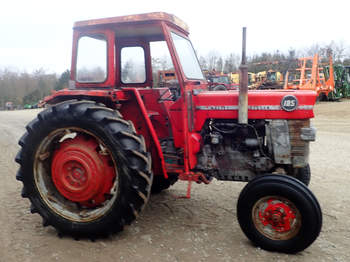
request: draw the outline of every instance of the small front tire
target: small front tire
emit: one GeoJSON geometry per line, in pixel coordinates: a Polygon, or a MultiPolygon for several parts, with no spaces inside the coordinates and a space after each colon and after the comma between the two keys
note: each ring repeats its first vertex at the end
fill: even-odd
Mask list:
{"type": "Polygon", "coordinates": [[[289,253],[295,253],[303,250],[313,243],[318,236],[322,226],[322,216],[321,209],[317,200],[313,194],[306,186],[296,179],[288,176],[278,175],[266,175],[256,178],[247,184],[240,194],[237,205],[237,217],[242,230],[251,241],[265,250],[289,253]]]}

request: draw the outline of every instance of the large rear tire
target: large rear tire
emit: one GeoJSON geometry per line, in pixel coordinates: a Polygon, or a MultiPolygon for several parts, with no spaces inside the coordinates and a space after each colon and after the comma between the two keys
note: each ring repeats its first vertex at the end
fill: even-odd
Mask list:
{"type": "Polygon", "coordinates": [[[54,227],[62,234],[72,235],[74,237],[92,237],[105,236],[122,230],[124,225],[131,223],[146,204],[149,198],[153,177],[150,160],[147,155],[143,138],[137,135],[132,123],[123,119],[119,113],[104,106],[91,101],[68,101],[56,105],[40,113],[37,118],[30,122],[26,127],[27,131],[22,137],[19,142],[22,148],[16,156],[16,161],[21,165],[16,178],[23,182],[22,197],[28,198],[31,202],[31,213],[39,213],[42,217],[44,226],[50,225],[54,227]]]}
{"type": "Polygon", "coordinates": [[[322,216],[321,209],[317,200],[310,190],[306,186],[296,179],[288,176],[280,175],[266,175],[256,178],[247,184],[240,194],[237,205],[237,215],[240,226],[247,237],[254,243],[264,249],[272,251],[276,251],[288,253],[295,253],[303,250],[313,243],[318,236],[322,226],[322,216]]]}

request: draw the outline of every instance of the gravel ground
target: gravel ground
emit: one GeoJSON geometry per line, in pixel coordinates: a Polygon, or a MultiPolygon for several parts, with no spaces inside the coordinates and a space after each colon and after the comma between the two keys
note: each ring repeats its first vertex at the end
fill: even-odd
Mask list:
{"type": "Polygon", "coordinates": [[[0,189],[0,219],[1,223],[0,238],[0,261],[39,261],[162,261],[345,261],[350,261],[350,171],[349,165],[350,153],[350,99],[339,102],[317,103],[315,110],[316,118],[312,121],[318,130],[316,143],[312,143],[310,164],[312,171],[312,177],[310,187],[317,197],[322,207],[324,221],[321,235],[308,249],[295,255],[268,252],[255,247],[249,242],[241,231],[236,218],[236,201],[244,183],[214,181],[209,185],[193,185],[192,199],[180,199],[175,197],[186,194],[187,183],[179,182],[168,190],[152,197],[148,205],[137,221],[119,234],[93,242],[89,240],[76,241],[68,237],[59,238],[53,227],[43,228],[40,216],[36,214],[32,215],[29,210],[29,201],[20,197],[22,184],[14,179],[18,166],[13,160],[19,148],[17,142],[24,131],[25,124],[35,117],[39,110],[0,112],[0,175],[2,182],[0,189]]]}

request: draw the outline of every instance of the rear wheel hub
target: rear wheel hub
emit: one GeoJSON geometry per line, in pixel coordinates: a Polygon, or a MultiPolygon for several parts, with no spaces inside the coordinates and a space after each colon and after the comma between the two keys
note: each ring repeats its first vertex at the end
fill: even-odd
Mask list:
{"type": "Polygon", "coordinates": [[[59,148],[54,152],[51,169],[53,181],[58,191],[67,199],[85,206],[93,207],[102,204],[108,197],[115,178],[115,171],[112,162],[111,157],[102,150],[97,142],[95,138],[87,138],[81,135],[77,135],[74,139],[67,139],[61,143],[59,148]]]}

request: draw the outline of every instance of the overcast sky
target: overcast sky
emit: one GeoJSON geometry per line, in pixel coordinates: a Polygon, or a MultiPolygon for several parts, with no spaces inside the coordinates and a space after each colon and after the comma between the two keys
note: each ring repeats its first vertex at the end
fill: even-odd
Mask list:
{"type": "Polygon", "coordinates": [[[247,26],[247,46],[249,54],[278,50],[285,52],[292,47],[299,49],[316,43],[327,44],[332,41],[341,42],[350,47],[350,3],[346,0],[320,1],[312,0],[281,0],[277,1],[263,0],[258,1],[240,0],[223,1],[165,0],[158,1],[146,0],[142,1],[126,0],[101,0],[95,1],[81,0],[61,1],[35,0],[28,1],[10,0],[1,2],[0,29],[0,69],[6,67],[31,72],[36,69],[42,68],[49,72],[55,72],[60,73],[70,68],[72,32],[72,26],[75,21],[150,12],[163,11],[176,15],[188,24],[190,29],[190,37],[199,55],[205,55],[212,50],[216,50],[220,55],[226,55],[232,52],[240,54],[241,46],[241,34],[242,26],[247,26]]]}

